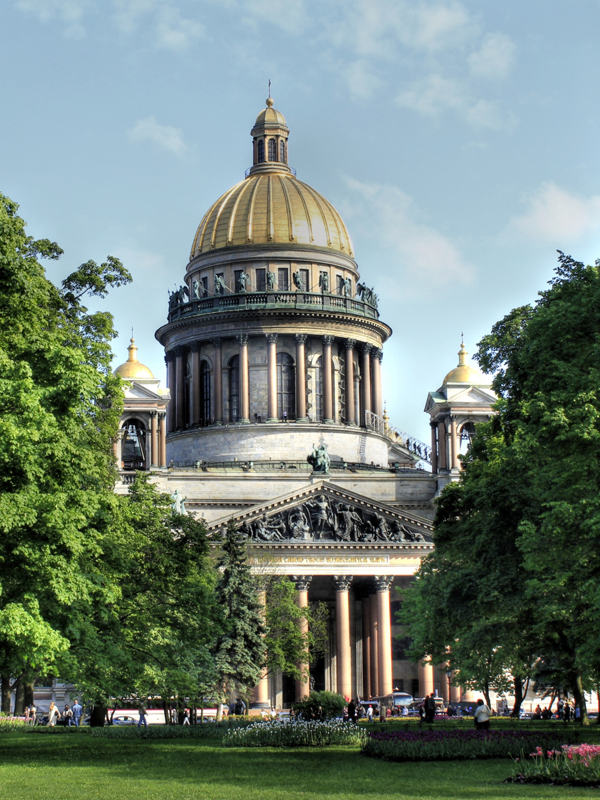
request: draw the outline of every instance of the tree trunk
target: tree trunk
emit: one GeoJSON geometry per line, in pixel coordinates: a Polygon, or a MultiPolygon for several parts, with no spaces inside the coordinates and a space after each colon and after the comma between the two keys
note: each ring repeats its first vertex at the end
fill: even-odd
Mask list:
{"type": "Polygon", "coordinates": [[[12,687],[10,683],[10,676],[6,674],[0,674],[1,686],[1,701],[0,710],[3,714],[10,715],[11,707],[10,709],[11,703],[12,687]]]}
{"type": "Polygon", "coordinates": [[[169,724],[169,714],[167,701],[163,699],[163,710],[165,722],[165,724],[169,724]]]}
{"type": "Polygon", "coordinates": [[[16,689],[14,711],[14,716],[23,716],[25,707],[24,686],[24,681],[21,676],[16,683],[16,689]]]}
{"type": "Polygon", "coordinates": [[[515,718],[519,718],[520,713],[520,709],[523,701],[524,696],[523,691],[523,685],[520,678],[516,677],[513,678],[514,684],[514,692],[515,700],[513,709],[511,713],[511,717],[515,718]]]}
{"type": "Polygon", "coordinates": [[[600,725],[600,685],[599,683],[596,687],[597,696],[598,702],[598,707],[597,724],[600,725]]]}
{"type": "Polygon", "coordinates": [[[105,722],[106,715],[109,707],[101,705],[94,705],[92,708],[90,718],[90,727],[103,727],[105,722]]]}
{"type": "Polygon", "coordinates": [[[484,686],[483,690],[486,701],[487,706],[491,709],[491,702],[489,690],[489,681],[485,680],[484,686]]]}
{"type": "Polygon", "coordinates": [[[31,706],[34,701],[34,685],[33,681],[24,681],[24,702],[25,706],[31,706]]]}
{"type": "Polygon", "coordinates": [[[580,715],[579,722],[584,726],[590,726],[590,721],[587,712],[585,697],[582,684],[582,677],[581,672],[577,671],[572,674],[572,690],[576,704],[580,711],[580,715]]]}

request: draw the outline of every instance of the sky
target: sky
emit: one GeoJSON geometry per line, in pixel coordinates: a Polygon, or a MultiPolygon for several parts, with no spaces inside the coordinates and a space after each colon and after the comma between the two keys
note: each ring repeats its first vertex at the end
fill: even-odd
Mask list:
{"type": "Polygon", "coordinates": [[[102,304],[116,317],[115,366],[124,361],[132,326],[142,361],[164,380],[163,352],[153,334],[166,320],[168,290],[181,284],[196,228],[209,205],[241,179],[252,161],[250,130],[265,101],[269,78],[276,107],[290,126],[289,159],[299,178],[319,191],[340,211],[351,233],[361,277],[379,293],[381,317],[395,330],[383,353],[384,394],[392,425],[428,442],[427,396],[456,364],[462,332],[470,354],[495,323],[516,306],[532,302],[552,277],[558,248],[589,264],[600,257],[600,59],[598,55],[600,0],[421,0],[4,0],[0,6],[0,102],[4,121],[0,131],[0,191],[18,202],[31,236],[56,240],[66,252],[60,262],[48,264],[48,276],[57,283],[87,259],[120,258],[133,275],[133,284],[113,291],[102,304]]]}

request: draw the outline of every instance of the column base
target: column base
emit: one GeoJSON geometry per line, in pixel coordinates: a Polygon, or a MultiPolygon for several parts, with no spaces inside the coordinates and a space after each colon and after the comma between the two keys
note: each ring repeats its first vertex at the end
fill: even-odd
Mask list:
{"type": "Polygon", "coordinates": [[[277,423],[280,421],[279,418],[275,417],[276,418],[271,417],[266,419],[266,423],[277,423]]]}
{"type": "Polygon", "coordinates": [[[332,419],[323,419],[322,422],[324,424],[334,424],[334,420],[332,419]]]}
{"type": "Polygon", "coordinates": [[[223,421],[220,420],[213,422],[211,426],[217,427],[220,426],[221,426],[224,424],[223,421]]]}
{"type": "Polygon", "coordinates": [[[240,419],[238,420],[239,424],[250,424],[250,419],[240,419]]]}

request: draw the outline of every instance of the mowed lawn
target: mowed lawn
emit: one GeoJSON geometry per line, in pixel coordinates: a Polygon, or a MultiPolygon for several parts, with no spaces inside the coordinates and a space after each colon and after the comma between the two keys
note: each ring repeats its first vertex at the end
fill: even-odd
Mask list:
{"type": "Polygon", "coordinates": [[[93,738],[86,732],[61,735],[25,734],[3,734],[0,738],[0,799],[5,800],[66,800],[72,798],[110,800],[227,800],[241,798],[249,800],[297,800],[339,798],[346,800],[424,798],[450,800],[468,798],[587,798],[600,797],[600,790],[542,786],[525,786],[501,783],[511,772],[510,760],[494,760],[474,762],[388,763],[361,756],[357,748],[343,747],[316,749],[231,749],[222,747],[217,739],[196,740],[110,741],[93,738]]]}

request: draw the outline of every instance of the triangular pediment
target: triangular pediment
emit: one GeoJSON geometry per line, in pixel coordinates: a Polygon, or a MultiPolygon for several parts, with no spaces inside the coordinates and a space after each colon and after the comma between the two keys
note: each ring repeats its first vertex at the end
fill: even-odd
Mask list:
{"type": "Polygon", "coordinates": [[[132,382],[129,386],[125,388],[125,399],[163,400],[162,396],[148,387],[134,382],[132,382]]]}
{"type": "Polygon", "coordinates": [[[492,391],[477,387],[468,387],[463,390],[460,390],[453,394],[449,399],[453,403],[472,403],[489,405],[493,405],[497,400],[496,396],[492,391]]]}
{"type": "Polygon", "coordinates": [[[222,530],[232,517],[250,539],[258,544],[276,545],[334,543],[347,544],[402,544],[431,543],[434,528],[428,520],[411,515],[369,498],[343,489],[322,479],[302,490],[278,497],[241,512],[218,519],[208,526],[209,533],[222,530]]]}

